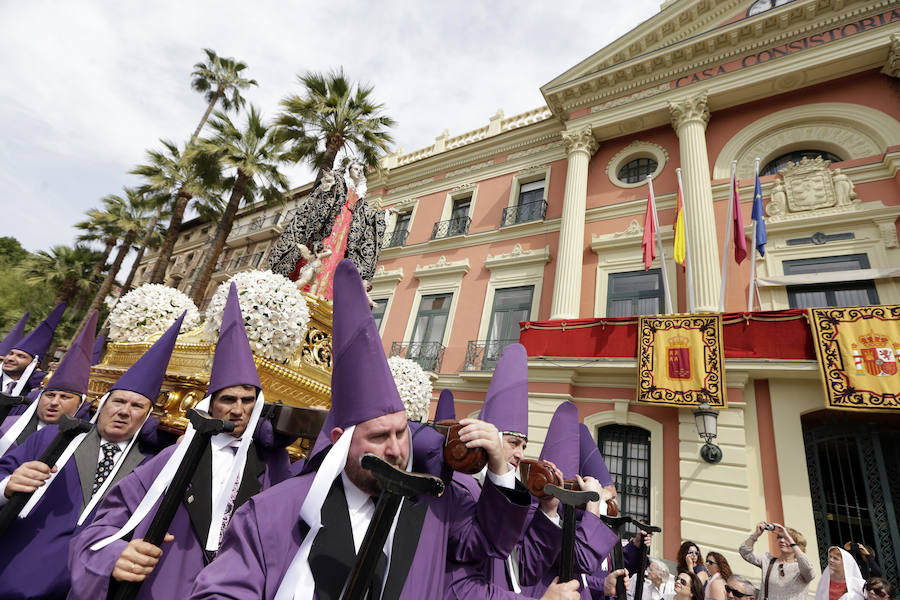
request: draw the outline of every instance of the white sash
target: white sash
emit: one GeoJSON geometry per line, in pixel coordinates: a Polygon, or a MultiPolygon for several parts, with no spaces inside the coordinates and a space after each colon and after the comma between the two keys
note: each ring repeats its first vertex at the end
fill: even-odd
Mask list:
{"type": "Polygon", "coordinates": [[[25,386],[36,368],[39,358],[37,354],[24,370],[13,389],[10,395],[15,396],[20,395],[25,386]]]}
{"type": "MultiPolygon", "coordinates": [[[[10,447],[18,438],[36,412],[40,400],[45,390],[41,390],[38,396],[10,427],[0,440],[0,455],[5,454],[10,447]]],[[[81,394],[82,404],[85,400],[85,395],[81,394]]]]}

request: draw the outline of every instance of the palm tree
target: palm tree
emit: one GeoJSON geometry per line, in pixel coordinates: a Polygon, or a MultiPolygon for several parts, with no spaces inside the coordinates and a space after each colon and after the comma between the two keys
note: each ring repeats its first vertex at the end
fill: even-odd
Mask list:
{"type": "Polygon", "coordinates": [[[25,259],[20,267],[20,272],[26,283],[46,286],[56,290],[54,305],[64,301],[71,302],[80,293],[89,291],[92,287],[91,272],[100,254],[85,246],[70,247],[62,245],[52,246],[49,252],[41,250],[25,259]]]}
{"type": "Polygon", "coordinates": [[[283,111],[277,121],[277,138],[290,145],[286,158],[295,161],[309,161],[315,169],[333,168],[336,157],[341,150],[354,154],[357,160],[375,169],[380,153],[386,151],[393,139],[387,130],[395,124],[394,120],[382,114],[383,104],[374,103],[371,97],[374,87],[351,84],[341,68],[326,75],[309,71],[297,78],[305,88],[302,95],[291,95],[282,100],[283,111]]]}
{"type": "Polygon", "coordinates": [[[243,78],[240,73],[247,68],[247,64],[228,57],[219,57],[212,49],[203,49],[207,56],[207,62],[199,62],[194,65],[194,70],[191,75],[192,79],[191,86],[196,91],[205,94],[208,106],[190,140],[189,145],[195,141],[207,121],[217,102],[221,101],[224,110],[238,110],[244,106],[245,102],[239,91],[258,84],[255,80],[243,78]]]}
{"type": "Polygon", "coordinates": [[[159,223],[161,219],[168,218],[167,208],[171,202],[168,195],[144,195],[145,200],[156,208],[156,212],[144,229],[144,233],[136,249],[137,253],[127,278],[121,289],[123,295],[129,291],[143,256],[147,249],[156,250],[162,246],[165,238],[165,231],[160,228],[159,223]]]}
{"type": "Polygon", "coordinates": [[[209,189],[219,183],[221,173],[218,161],[215,157],[207,153],[189,152],[183,153],[175,143],[162,139],[165,151],[148,151],[148,164],[138,165],[130,173],[144,176],[146,182],[139,190],[144,193],[174,194],[174,202],[165,240],[155,263],[150,282],[155,283],[163,283],[165,272],[174,248],[188,204],[194,197],[206,195],[209,189]]]}
{"type": "Polygon", "coordinates": [[[117,275],[126,256],[131,250],[138,235],[147,226],[148,214],[151,209],[151,201],[147,200],[138,190],[130,188],[124,188],[125,197],[117,195],[109,195],[101,199],[109,219],[115,222],[120,229],[125,232],[113,262],[104,280],[88,308],[82,321],[75,330],[76,335],[86,323],[89,315],[100,307],[110,291],[117,275]]]}
{"type": "Polygon", "coordinates": [[[87,242],[102,241],[105,246],[91,273],[91,280],[98,280],[101,273],[112,251],[115,247],[121,234],[103,214],[99,209],[92,209],[87,212],[88,219],[78,223],[74,226],[84,232],[76,238],[78,242],[87,242]]]}
{"type": "Polygon", "coordinates": [[[201,304],[216,264],[233,226],[236,215],[242,201],[252,203],[258,198],[268,202],[283,201],[283,193],[288,187],[287,179],[279,169],[282,159],[282,144],[273,138],[272,130],[264,124],[258,110],[251,105],[247,116],[246,126],[239,130],[223,112],[217,112],[210,126],[216,134],[211,139],[201,140],[198,145],[200,151],[218,157],[223,167],[234,170],[229,200],[219,219],[213,243],[206,254],[198,276],[193,283],[191,294],[196,305],[201,304]]]}

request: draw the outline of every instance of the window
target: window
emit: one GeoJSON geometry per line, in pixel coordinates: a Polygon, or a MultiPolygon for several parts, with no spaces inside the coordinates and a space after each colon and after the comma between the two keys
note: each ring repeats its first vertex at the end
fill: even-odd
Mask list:
{"type": "Polygon", "coordinates": [[[435,294],[423,296],[421,300],[413,331],[412,338],[407,349],[407,358],[414,360],[424,369],[434,371],[441,352],[444,334],[448,319],[453,294],[435,294]]]}
{"type": "Polygon", "coordinates": [[[520,184],[516,208],[517,206],[515,223],[519,223],[542,219],[543,217],[543,203],[545,180],[540,178],[540,180],[520,184]]]}
{"type": "Polygon", "coordinates": [[[411,212],[397,213],[394,229],[389,235],[384,247],[399,247],[405,245],[408,235],[411,217],[411,212]]]}
{"type": "Polygon", "coordinates": [[[607,316],[612,317],[634,316],[663,313],[664,290],[662,283],[661,269],[651,269],[647,271],[638,271],[623,273],[613,273],[609,275],[609,281],[607,301],[607,316]]]}
{"type": "MultiPolygon", "coordinates": [[[[639,427],[619,425],[608,425],[598,429],[598,446],[609,470],[617,490],[621,515],[625,514],[650,523],[650,432],[639,427]]],[[[626,526],[627,537],[631,537],[637,530],[632,526],[626,526]]]]}
{"type": "Polygon", "coordinates": [[[497,289],[495,293],[488,332],[487,346],[485,350],[483,369],[491,369],[495,366],[501,352],[508,345],[519,341],[519,322],[530,319],[534,286],[522,286],[513,288],[497,289]]]}
{"type": "Polygon", "coordinates": [[[469,211],[471,206],[472,196],[467,197],[454,200],[451,213],[448,236],[464,234],[468,232],[469,218],[469,211]]]}
{"type": "MultiPolygon", "coordinates": [[[[860,280],[837,283],[827,283],[786,286],[790,308],[863,306],[879,304],[878,294],[873,280],[860,280]]],[[[870,267],[866,254],[851,255],[783,261],[784,275],[809,275],[819,273],[865,269],[870,267]]]]}
{"type": "Polygon", "coordinates": [[[760,176],[771,175],[776,174],[790,163],[798,163],[805,158],[813,160],[821,156],[823,160],[834,162],[839,162],[843,160],[836,155],[823,150],[797,150],[779,156],[768,162],[760,172],[760,176]]]}
{"type": "Polygon", "coordinates": [[[374,304],[372,310],[372,314],[374,318],[376,324],[376,328],[380,330],[382,321],[387,307],[388,299],[384,298],[385,299],[377,299],[373,300],[374,304]]]}
{"type": "Polygon", "coordinates": [[[645,181],[647,176],[655,173],[658,165],[657,161],[652,158],[638,158],[628,162],[619,169],[617,173],[617,178],[624,183],[636,183],[645,181]]]}

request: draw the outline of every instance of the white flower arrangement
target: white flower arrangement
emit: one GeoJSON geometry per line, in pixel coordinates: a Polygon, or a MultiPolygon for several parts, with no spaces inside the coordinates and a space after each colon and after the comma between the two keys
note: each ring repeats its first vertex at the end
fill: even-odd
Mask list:
{"type": "Polygon", "coordinates": [[[230,285],[233,281],[237,288],[240,307],[242,312],[251,349],[255,354],[280,363],[287,363],[304,342],[310,315],[306,300],[302,294],[288,278],[270,271],[252,270],[239,273],[220,285],[214,294],[207,309],[203,337],[210,343],[216,342],[230,285]]]}
{"type": "Polygon", "coordinates": [[[109,338],[111,342],[123,343],[146,342],[151,335],[164,333],[185,310],[187,313],[180,329],[180,334],[192,330],[200,324],[199,310],[188,296],[174,288],[159,284],[145,284],[126,294],[117,301],[109,316],[110,331],[109,338]]]}
{"type": "Polygon", "coordinates": [[[396,356],[387,359],[397,388],[407,412],[408,420],[413,421],[423,421],[427,418],[433,389],[430,378],[420,365],[414,361],[396,356]]]}

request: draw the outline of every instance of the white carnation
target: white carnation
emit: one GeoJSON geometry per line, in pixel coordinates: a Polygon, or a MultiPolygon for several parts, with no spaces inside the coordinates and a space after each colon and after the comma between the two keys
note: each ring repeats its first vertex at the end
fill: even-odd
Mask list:
{"type": "Polygon", "coordinates": [[[140,342],[147,341],[150,336],[165,332],[183,311],[187,313],[180,329],[180,334],[189,331],[200,324],[200,316],[197,307],[189,297],[174,288],[158,284],[145,284],[126,294],[117,301],[109,317],[110,331],[109,337],[111,342],[119,343],[140,342]]]}
{"type": "Polygon", "coordinates": [[[396,356],[387,359],[397,388],[407,412],[408,419],[412,421],[424,421],[427,417],[433,388],[430,378],[420,365],[414,361],[396,356]]]}

